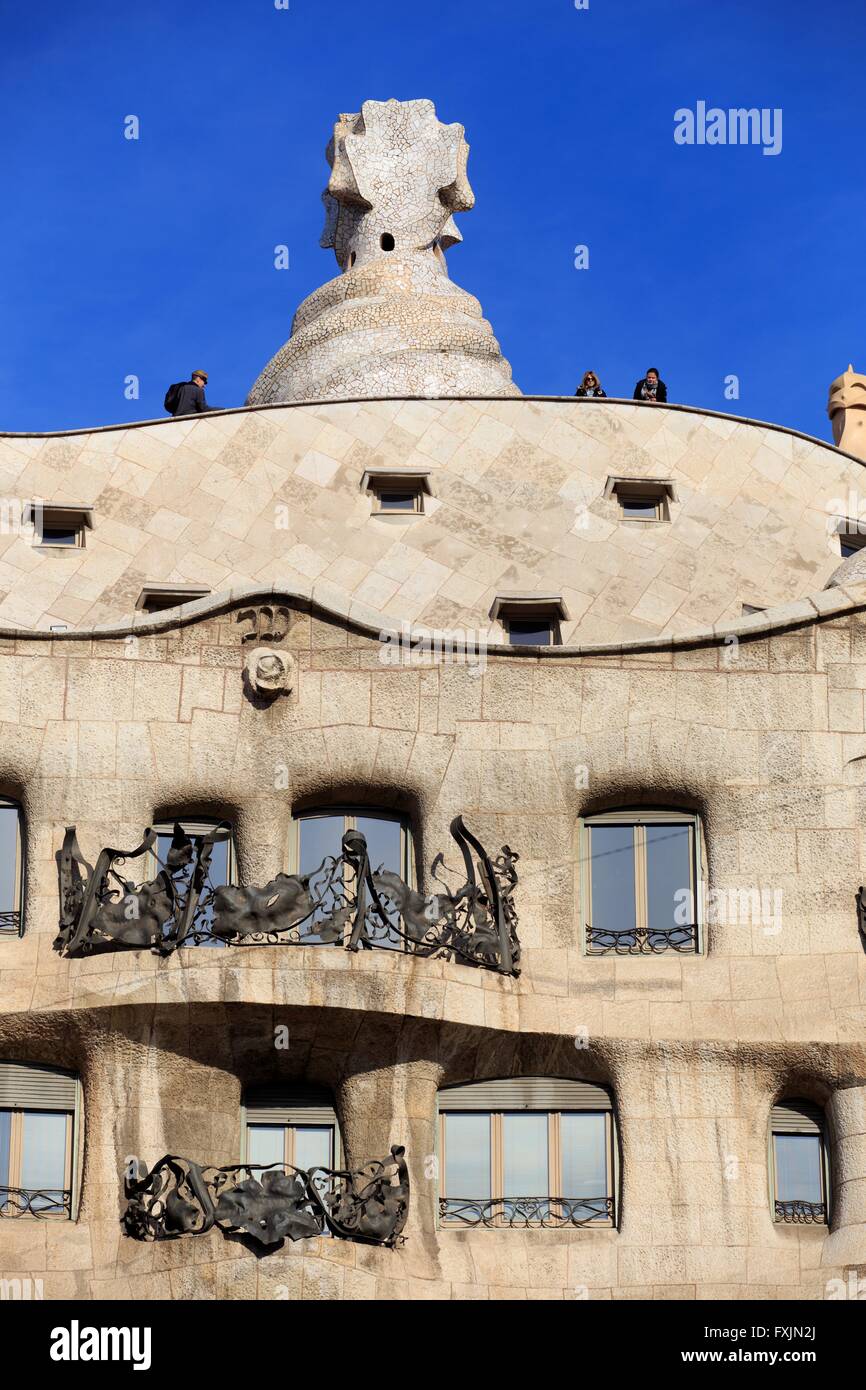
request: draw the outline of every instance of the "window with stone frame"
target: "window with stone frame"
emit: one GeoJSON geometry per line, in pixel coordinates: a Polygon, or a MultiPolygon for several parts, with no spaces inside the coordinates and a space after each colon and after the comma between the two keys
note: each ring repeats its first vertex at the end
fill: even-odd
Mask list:
{"type": "MultiPolygon", "coordinates": [[[[289,1170],[296,1168],[308,1173],[313,1169],[341,1169],[343,1162],[339,1124],[330,1092],[323,1087],[297,1082],[248,1087],[245,1092],[243,1106],[244,1162],[254,1166],[280,1165],[289,1170]]],[[[312,1174],[313,1180],[323,1195],[330,1189],[326,1174],[312,1174]]]]}
{"type": "MultiPolygon", "coordinates": [[[[289,854],[291,872],[312,876],[310,885],[314,895],[321,899],[314,921],[327,919],[337,906],[336,899],[344,890],[350,894],[354,891],[351,868],[343,862],[334,878],[334,862],[341,857],[343,836],[350,830],[360,831],[365,837],[371,870],[385,869],[396,873],[408,886],[415,887],[415,871],[411,829],[408,817],[401,813],[360,805],[307,810],[294,814],[289,854]]],[[[409,943],[399,935],[399,911],[393,910],[393,925],[377,944],[393,949],[409,949],[409,943]]],[[[318,936],[304,932],[304,941],[308,944],[323,944],[318,936]]]]}
{"type": "Polygon", "coordinates": [[[12,799],[0,797],[0,935],[20,935],[23,929],[23,816],[21,806],[12,799]]]}
{"type": "Polygon", "coordinates": [[[70,1219],[74,1213],[77,1130],[76,1118],[79,1110],[79,1083],[74,1073],[40,1064],[0,1061],[0,1217],[29,1217],[70,1219]]]}
{"type": "Polygon", "coordinates": [[[581,825],[580,878],[585,950],[589,954],[649,954],[670,951],[693,953],[702,950],[703,878],[702,870],[703,848],[700,819],[696,813],[648,808],[635,808],[584,816],[581,825]]]}
{"type": "Polygon", "coordinates": [[[608,1089],[590,1082],[544,1077],[518,1077],[445,1088],[438,1093],[439,1129],[439,1216],[442,1227],[534,1228],[608,1226],[615,1224],[616,1147],[614,1109],[608,1089]]]}
{"type": "Polygon", "coordinates": [[[770,1162],[771,1209],[776,1222],[790,1224],[828,1224],[830,1205],[829,1163],[827,1150],[825,1114],[820,1105],[801,1098],[792,1098],[778,1101],[772,1108],[770,1120],[770,1162]]]}

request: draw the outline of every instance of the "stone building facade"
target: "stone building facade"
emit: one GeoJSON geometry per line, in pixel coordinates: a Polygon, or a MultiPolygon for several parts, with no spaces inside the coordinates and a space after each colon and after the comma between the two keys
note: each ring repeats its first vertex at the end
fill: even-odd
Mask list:
{"type": "Polygon", "coordinates": [[[855,456],[781,428],[676,406],[472,396],[458,397],[285,403],[117,429],[0,438],[4,494],[35,500],[0,555],[0,789],[5,813],[0,980],[0,1274],[42,1279],[46,1298],[419,1299],[840,1298],[866,1270],[866,946],[857,910],[866,849],[866,583],[837,572],[863,464],[855,456]],[[341,875],[318,898],[302,837],[317,820],[341,875]],[[318,1206],[301,1145],[333,1115],[334,1140],[318,1206]],[[455,1191],[473,1121],[490,1146],[476,1191],[455,1191]],[[376,863],[370,827],[378,814],[401,828],[402,862],[376,863]],[[52,1176],[44,1118],[69,1108],[63,1178],[52,1176]],[[261,1159],[264,1132],[293,1134],[286,1163],[261,1159]],[[661,833],[688,846],[687,883],[667,856],[661,833]],[[302,1188],[269,1188],[264,1173],[292,1174],[302,1188]],[[681,914],[664,898],[673,884],[689,892],[681,914]]]}

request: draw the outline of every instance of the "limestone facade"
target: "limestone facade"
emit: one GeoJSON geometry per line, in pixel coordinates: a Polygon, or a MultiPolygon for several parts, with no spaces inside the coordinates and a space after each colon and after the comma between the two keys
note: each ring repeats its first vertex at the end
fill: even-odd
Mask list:
{"type": "Polygon", "coordinates": [[[46,1296],[162,1298],[818,1298],[866,1262],[866,961],[853,902],[864,871],[866,587],[818,594],[776,618],[760,615],[698,640],[660,638],[602,652],[489,651],[484,671],[440,663],[383,667],[378,631],[298,590],[255,591],[205,600],[186,616],[155,616],[136,632],[2,635],[0,789],[22,803],[26,819],[26,906],[23,936],[0,940],[0,1057],[69,1066],[82,1078],[81,1197],[76,1220],[0,1220],[2,1272],[43,1278],[46,1296]],[[285,866],[292,810],[360,801],[409,813],[421,876],[458,812],[488,844],[510,843],[521,855],[517,899],[523,956],[519,979],[395,952],[276,947],[184,950],[164,961],[143,950],[67,960],[52,950],[58,915],[56,857],[65,824],[75,823],[87,859],[104,845],[137,843],[142,827],[173,813],[225,815],[235,823],[241,881],[261,882],[285,866]],[[120,1233],[122,1171],[131,1154],[152,1163],[167,1151],[218,1164],[238,1159],[243,1086],[281,1076],[315,1081],[331,1088],[351,1162],[406,1143],[414,1188],[405,1243],[393,1252],[326,1238],[296,1243],[263,1258],[218,1234],[144,1246],[120,1233]],[[436,1092],[441,1085],[516,1074],[573,1077],[606,1083],[614,1094],[621,1170],[614,1229],[451,1231],[437,1225],[436,1092]],[[638,803],[684,806],[702,817],[708,889],[770,888],[783,893],[780,929],[709,922],[700,955],[589,957],[581,945],[579,820],[586,812],[638,803]],[[826,1106],[833,1193],[830,1227],[776,1224],[768,1200],[767,1124],[774,1100],[793,1093],[826,1106]],[[263,708],[244,693],[241,615],[257,602],[286,606],[293,690],[263,708]],[[289,1050],[274,1052],[274,1028],[288,1026],[289,1050]]]}
{"type": "Polygon", "coordinates": [[[487,630],[495,597],[517,591],[561,594],[569,613],[561,634],[565,643],[603,643],[679,634],[741,617],[744,604],[770,609],[822,588],[841,561],[837,525],[848,517],[866,530],[862,463],[831,446],[780,428],[682,407],[566,399],[386,400],[270,407],[58,435],[0,435],[0,505],[19,516],[30,501],[94,508],[83,548],[41,549],[15,525],[0,526],[0,624],[25,628],[90,627],[131,618],[142,590],[152,584],[198,585],[219,593],[240,585],[314,585],[326,606],[350,598],[360,618],[487,630]],[[423,513],[382,517],[361,485],[368,470],[427,476],[423,513]],[[672,483],[668,520],[627,521],[608,480],[624,478],[672,483]]]}

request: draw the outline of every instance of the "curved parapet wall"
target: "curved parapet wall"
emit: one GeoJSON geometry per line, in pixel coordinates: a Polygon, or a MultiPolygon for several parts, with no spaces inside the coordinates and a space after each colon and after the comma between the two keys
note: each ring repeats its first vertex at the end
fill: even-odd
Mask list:
{"type": "Polygon", "coordinates": [[[57,623],[76,628],[129,619],[146,584],[196,585],[216,593],[250,585],[302,588],[313,578],[392,621],[486,631],[493,599],[506,592],[559,593],[569,613],[561,633],[565,644],[637,640],[680,633],[739,618],[744,604],[768,608],[820,590],[840,563],[836,519],[857,509],[864,465],[831,446],[781,428],[683,407],[552,398],[472,399],[350,401],[229,411],[194,418],[61,434],[0,436],[0,499],[21,517],[31,500],[94,509],[84,548],[42,549],[10,525],[0,530],[0,625],[46,630],[57,623]],[[397,517],[377,514],[362,481],[377,472],[425,476],[424,513],[397,517]],[[626,520],[611,484],[623,479],[667,483],[666,520],[647,522],[626,520]]]}

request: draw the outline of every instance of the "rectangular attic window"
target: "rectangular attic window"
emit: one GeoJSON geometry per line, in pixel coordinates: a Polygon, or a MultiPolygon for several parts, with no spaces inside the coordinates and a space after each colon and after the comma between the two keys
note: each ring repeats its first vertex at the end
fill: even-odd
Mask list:
{"type": "Polygon", "coordinates": [[[502,626],[508,645],[544,646],[561,645],[561,622],[568,619],[568,612],[560,595],[523,594],[505,594],[497,596],[490,610],[490,618],[502,626]]]}
{"type": "Polygon", "coordinates": [[[89,507],[29,503],[25,511],[24,521],[34,526],[33,546],[56,548],[83,548],[85,544],[85,530],[93,528],[93,509],[89,507]]]}
{"type": "Polygon", "coordinates": [[[674,484],[667,480],[636,478],[608,477],[604,497],[615,497],[619,504],[623,521],[658,522],[670,520],[670,502],[677,500],[674,484]]]}
{"type": "Polygon", "coordinates": [[[412,471],[378,470],[366,470],[361,481],[361,490],[370,495],[373,505],[372,514],[407,517],[424,513],[424,497],[431,494],[428,471],[412,471]]]}
{"type": "Polygon", "coordinates": [[[849,519],[841,519],[838,523],[836,529],[839,541],[840,554],[843,559],[847,558],[863,549],[866,544],[866,523],[849,519]]]}
{"type": "Polygon", "coordinates": [[[154,584],[144,586],[136,603],[136,608],[147,613],[158,613],[207,596],[211,591],[205,587],[190,585],[154,584]]]}

